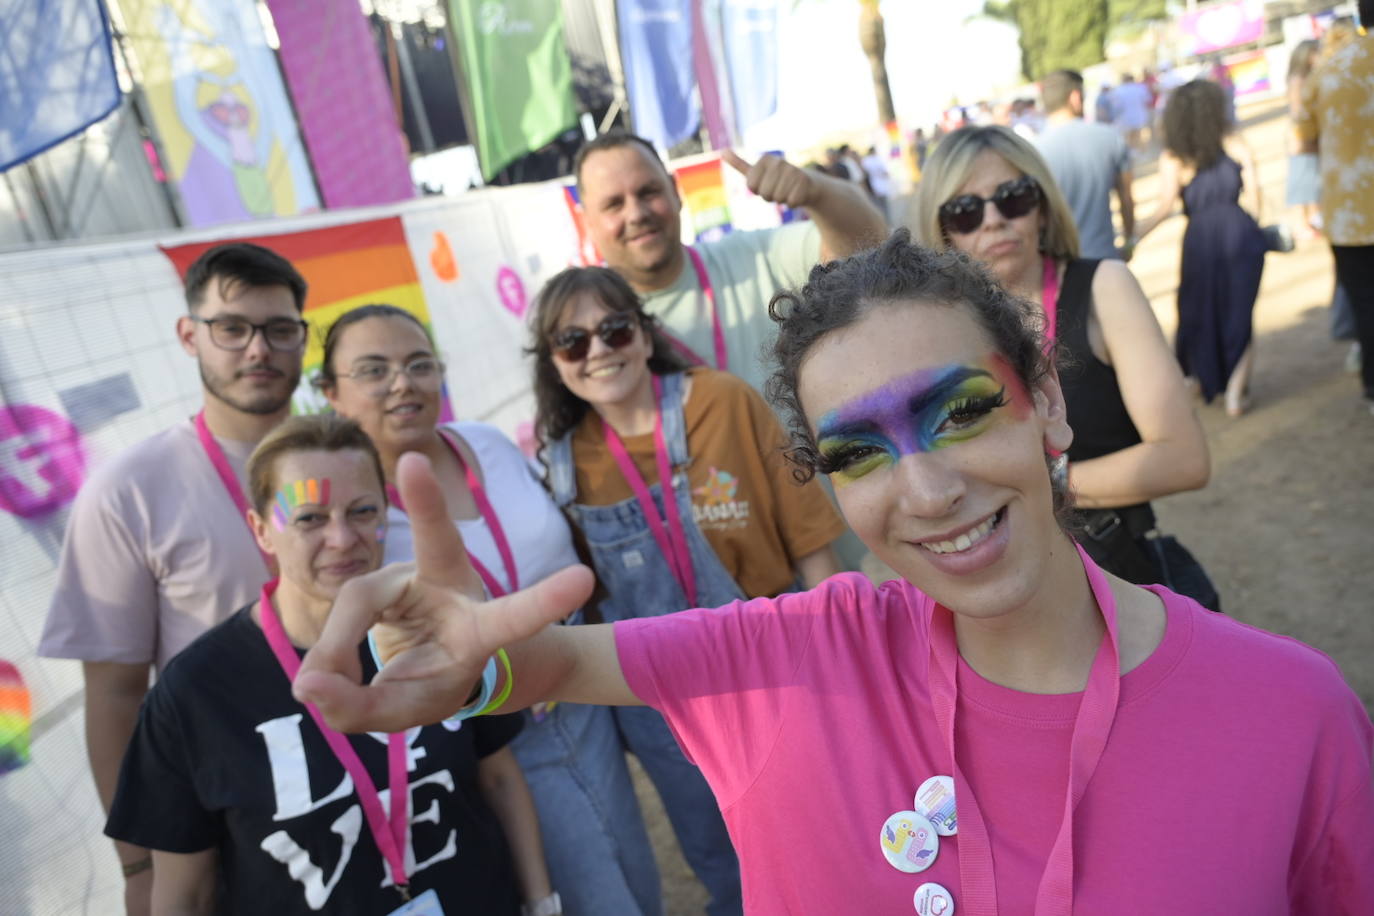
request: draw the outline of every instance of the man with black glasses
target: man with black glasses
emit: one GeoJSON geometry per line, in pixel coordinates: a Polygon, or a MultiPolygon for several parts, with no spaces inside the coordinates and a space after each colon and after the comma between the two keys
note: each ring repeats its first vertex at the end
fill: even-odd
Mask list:
{"type": "MultiPolygon", "coordinates": [[[[107,811],[152,668],[160,671],[178,651],[229,613],[250,603],[271,573],[265,556],[258,551],[245,519],[245,464],[256,443],[289,413],[291,397],[299,381],[308,325],[302,318],[307,283],[288,261],[264,247],[232,242],[209,249],[187,270],[185,288],[189,313],[177,319],[177,335],[183,349],[198,362],[204,401],[202,410],[104,463],[83,485],[69,518],[55,589],[38,652],[44,657],[80,659],[83,663],[87,752],[100,798],[107,811]]],[[[147,850],[116,842],[126,879],[125,898],[130,914],[149,911],[152,861],[147,850]]]]}

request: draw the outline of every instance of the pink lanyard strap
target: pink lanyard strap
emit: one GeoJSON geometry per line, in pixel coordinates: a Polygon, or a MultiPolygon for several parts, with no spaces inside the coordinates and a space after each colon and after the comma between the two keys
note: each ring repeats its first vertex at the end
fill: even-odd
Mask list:
{"type": "MultiPolygon", "coordinates": [[[[512,550],[499,519],[486,495],[480,480],[464,458],[457,443],[446,429],[438,429],[438,434],[454,455],[465,476],[467,485],[496,546],[509,581],[511,591],[520,590],[518,573],[512,550]]],[[[503,597],[508,591],[485,565],[469,552],[468,558],[492,597],[503,597]]],[[[401,512],[405,510],[399,491],[393,485],[387,485],[388,498],[401,512]]]]}
{"type": "MultiPolygon", "coordinates": [[[[699,284],[707,300],[711,323],[716,368],[722,371],[728,371],[728,350],[711,281],[701,255],[693,247],[685,247],[692,264],[699,284]]],[[[672,335],[665,333],[671,345],[693,365],[705,365],[705,361],[684,343],[672,335]]]]}
{"type": "Polygon", "coordinates": [[[1051,350],[1056,339],[1057,329],[1057,301],[1059,293],[1059,282],[1057,265],[1053,259],[1046,256],[1043,260],[1042,301],[1042,310],[1046,319],[1046,325],[1045,329],[1047,344],[1051,350]]]}
{"type": "MultiPolygon", "coordinates": [[[[249,523],[247,515],[249,507],[238,479],[221,447],[211,433],[202,410],[196,416],[194,422],[196,432],[205,453],[238,511],[240,518],[247,528],[256,546],[256,537],[249,523]]],[[[259,548],[259,552],[270,575],[276,575],[276,569],[273,557],[259,548]]]]}
{"type": "Polygon", "coordinates": [[[647,485],[629,455],[621,439],[611,426],[602,422],[604,435],[607,446],[638,501],[655,540],[686,597],[689,607],[695,607],[697,593],[687,538],[675,497],[672,469],[669,460],[662,425],[662,384],[659,376],[652,376],[656,400],[654,438],[656,462],[668,524],[667,529],[655,505],[647,485]]]}
{"type": "MultiPolygon", "coordinates": [[[[1116,713],[1120,689],[1120,668],[1116,605],[1104,575],[1078,547],[1091,589],[1104,620],[1107,632],[1092,665],[1087,685],[1081,699],[1071,739],[1068,779],[1063,817],[1041,878],[1036,897],[1035,916],[1068,916],[1072,913],[1074,861],[1073,856],[1073,813],[1103,754],[1116,713]]],[[[970,785],[955,756],[955,717],[957,701],[958,649],[952,613],[938,604],[933,611],[930,637],[931,689],[934,711],[953,764],[959,820],[959,869],[962,892],[959,904],[960,916],[996,916],[998,910],[992,851],[986,826],[970,785]]]]}
{"type": "MultiPolygon", "coordinates": [[[[394,882],[405,897],[408,883],[404,854],[406,846],[409,811],[406,740],[403,733],[389,733],[387,742],[390,801],[390,817],[384,812],[378,792],[355,750],[345,736],[329,727],[314,704],[306,703],[308,710],[331,750],[350,776],[377,846],[389,864],[394,882]]],[[[299,671],[301,662],[289,641],[271,600],[279,582],[275,579],[263,586],[260,596],[261,625],[267,640],[289,681],[293,682],[299,671]]]]}

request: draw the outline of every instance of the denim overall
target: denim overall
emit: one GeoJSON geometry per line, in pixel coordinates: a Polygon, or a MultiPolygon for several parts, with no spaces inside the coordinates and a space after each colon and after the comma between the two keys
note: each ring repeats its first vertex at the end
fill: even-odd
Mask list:
{"type": "MultiPolygon", "coordinates": [[[[606,507],[576,504],[576,482],[569,435],[549,445],[546,454],[553,497],[584,535],[597,576],[609,595],[599,606],[605,622],[657,615],[688,608],[687,600],[652,532],[636,497],[606,507]]],[[[661,714],[649,707],[614,707],[613,711],[624,744],[637,756],[658,791],[686,859],[711,896],[707,912],[713,916],[743,913],[738,862],[716,801],[699,769],[686,759],[661,714]]],[[[682,373],[663,376],[663,398],[660,405],[664,436],[674,474],[673,485],[691,556],[699,607],[717,607],[744,597],[696,525],[693,516],[686,468],[689,463],[682,403],[682,373]]],[[[663,513],[663,492],[659,483],[648,487],[659,512],[663,513]]]]}

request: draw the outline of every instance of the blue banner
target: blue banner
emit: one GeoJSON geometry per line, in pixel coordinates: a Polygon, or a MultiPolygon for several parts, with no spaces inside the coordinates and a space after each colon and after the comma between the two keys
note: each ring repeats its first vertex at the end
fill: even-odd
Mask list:
{"type": "Polygon", "coordinates": [[[778,41],[779,0],[721,0],[722,31],[724,40],[725,68],[729,76],[737,136],[743,136],[743,131],[776,113],[778,101],[779,49],[778,41]]]}
{"type": "Polygon", "coordinates": [[[109,115],[119,105],[120,93],[113,63],[111,40],[103,6],[98,0],[0,0],[0,172],[33,157],[109,115]]]}
{"type": "Polygon", "coordinates": [[[623,0],[617,2],[621,49],[632,123],[636,133],[665,148],[672,147],[695,133],[701,120],[693,63],[692,0],[623,0]]]}

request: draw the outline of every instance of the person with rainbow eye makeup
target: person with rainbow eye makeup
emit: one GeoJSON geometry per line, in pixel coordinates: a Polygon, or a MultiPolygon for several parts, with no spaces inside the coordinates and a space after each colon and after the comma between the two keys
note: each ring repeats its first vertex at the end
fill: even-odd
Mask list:
{"type": "Polygon", "coordinates": [[[1079,541],[1102,568],[1138,584],[1165,582],[1217,611],[1221,603],[1201,566],[1173,539],[1158,536],[1151,500],[1204,486],[1210,477],[1210,459],[1203,429],[1194,413],[1181,370],[1138,283],[1124,261],[1080,258],[1078,234],[1070,211],[1043,157],[1032,145],[1008,129],[994,126],[961,129],[946,137],[927,164],[913,210],[913,231],[918,241],[934,248],[960,250],[988,267],[1004,288],[1032,303],[1060,362],[1059,377],[1075,441],[1059,459],[1082,520],[1079,541]]]}
{"type": "Polygon", "coordinates": [[[397,728],[461,710],[497,648],[509,657],[507,710],[544,698],[655,707],[705,774],[739,851],[747,914],[758,916],[908,913],[935,900],[962,916],[1106,914],[1362,914],[1374,912],[1374,725],[1329,658],[1298,642],[1239,623],[1157,585],[1137,586],[1100,569],[1060,522],[1069,495],[1050,473],[1051,456],[1072,444],[1064,399],[1031,308],[963,256],[912,245],[901,229],[880,248],[815,269],[801,292],[778,295],[771,308],[780,327],[769,393],[790,419],[792,460],[801,474],[830,473],[842,512],[858,536],[901,577],[878,585],[858,573],[834,576],[810,591],[586,627],[549,626],[593,588],[591,571],[573,568],[494,602],[473,600],[458,576],[464,554],[426,461],[408,456],[396,473],[412,514],[419,559],[416,569],[388,568],[342,593],[294,688],[338,728],[397,728]],[[362,686],[349,666],[358,638],[378,620],[389,679],[362,686]]]}
{"type": "MultiPolygon", "coordinates": [[[[290,418],[269,434],[249,457],[249,523],[262,550],[274,558],[280,576],[261,588],[259,598],[192,643],[162,673],[141,710],[106,828],[108,835],[153,849],[153,914],[185,914],[522,913],[521,903],[551,894],[532,797],[508,744],[522,726],[519,717],[502,716],[414,726],[385,733],[343,735],[327,726],[313,707],[295,700],[289,690],[304,651],[316,644],[340,591],[381,566],[387,501],[380,457],[364,432],[350,420],[326,415],[290,418]]],[[[376,671],[362,639],[351,654],[358,671],[376,671]]]]}

